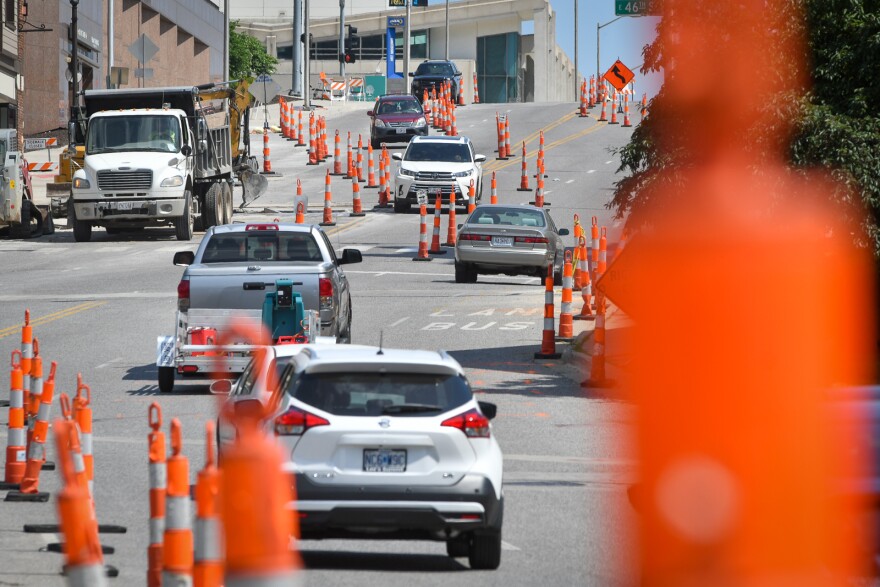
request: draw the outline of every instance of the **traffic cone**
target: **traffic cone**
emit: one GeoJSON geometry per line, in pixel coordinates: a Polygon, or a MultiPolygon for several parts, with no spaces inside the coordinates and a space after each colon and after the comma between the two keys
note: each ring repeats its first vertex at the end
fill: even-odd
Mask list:
{"type": "Polygon", "coordinates": [[[497,204],[498,202],[497,190],[496,173],[497,172],[493,171],[491,181],[491,191],[490,204],[497,204]]]}
{"type": "Polygon", "coordinates": [[[29,309],[26,309],[24,323],[21,330],[21,352],[20,359],[22,374],[22,406],[25,412],[25,418],[24,423],[27,424],[27,413],[30,403],[31,377],[34,353],[33,334],[32,326],[30,324],[30,314],[29,309]]]}
{"type": "Polygon", "coordinates": [[[592,278],[595,282],[598,278],[597,274],[599,257],[599,237],[600,233],[596,215],[595,217],[593,215],[591,223],[591,236],[590,247],[591,265],[590,270],[592,273],[592,278]]]}
{"type": "Polygon", "coordinates": [[[457,120],[455,112],[455,107],[451,111],[451,129],[449,135],[454,137],[458,136],[457,127],[457,120]]]}
{"type": "Polygon", "coordinates": [[[354,157],[352,148],[352,144],[351,131],[348,132],[346,161],[347,161],[346,173],[344,177],[347,179],[351,179],[351,177],[357,175],[354,166],[354,157]]]}
{"type": "Polygon", "coordinates": [[[427,222],[427,210],[426,203],[423,201],[420,205],[420,225],[418,251],[417,256],[413,258],[413,261],[431,261],[428,251],[427,222]]]}
{"type": "Polygon", "coordinates": [[[273,173],[271,165],[270,155],[269,140],[269,129],[268,123],[264,126],[263,139],[263,155],[264,159],[263,164],[263,174],[269,174],[273,173]]]}
{"type": "Polygon", "coordinates": [[[584,79],[581,85],[580,90],[580,98],[579,117],[588,117],[587,110],[586,84],[586,80],[584,79]]]}
{"type": "Polygon", "coordinates": [[[39,353],[39,340],[34,336],[33,343],[33,358],[31,359],[30,380],[29,388],[24,395],[25,421],[27,426],[26,441],[26,445],[29,449],[31,444],[36,417],[39,409],[43,388],[43,378],[42,359],[39,353]]]}
{"type": "MultiPolygon", "coordinates": [[[[288,119],[289,123],[290,140],[294,141],[298,141],[299,136],[297,130],[297,126],[295,118],[296,110],[291,101],[289,108],[289,115],[288,119]]],[[[295,143],[293,146],[296,147],[295,143]]]]}
{"type": "Polygon", "coordinates": [[[352,191],[353,207],[352,211],[349,215],[355,217],[366,216],[362,209],[362,205],[360,195],[360,187],[356,176],[352,178],[352,191]]]}
{"type": "Polygon", "coordinates": [[[541,174],[544,178],[548,177],[545,172],[545,142],[543,130],[539,130],[539,145],[538,154],[537,158],[536,163],[538,169],[537,173],[541,174]]]}
{"type": "Polygon", "coordinates": [[[511,156],[512,150],[511,152],[510,131],[510,121],[508,116],[505,116],[505,122],[504,139],[505,147],[504,145],[505,153],[505,159],[509,159],[511,156]]]}
{"type": "Polygon", "coordinates": [[[617,102],[617,93],[615,90],[612,94],[612,101],[610,109],[611,111],[611,119],[609,123],[613,125],[618,124],[617,117],[617,110],[616,106],[617,102]]]}
{"type": "Polygon", "coordinates": [[[504,135],[504,123],[503,121],[504,115],[499,115],[496,111],[496,125],[497,131],[498,147],[497,152],[498,154],[496,158],[500,160],[505,160],[504,135]]]}
{"type": "Polygon", "coordinates": [[[298,202],[296,209],[295,224],[305,224],[305,217],[304,215],[305,211],[305,207],[303,202],[298,202]]]}
{"type": "Polygon", "coordinates": [[[10,389],[10,397],[7,436],[6,456],[4,478],[4,482],[0,488],[5,489],[17,489],[24,475],[26,467],[26,439],[22,360],[22,351],[13,349],[11,358],[10,389]]]}
{"type": "Polygon", "coordinates": [[[94,467],[92,433],[92,423],[91,396],[90,387],[82,382],[82,376],[78,373],[76,394],[73,401],[73,415],[78,427],[83,459],[87,477],[89,494],[94,496],[94,467]]]}
{"type": "Polygon", "coordinates": [[[591,306],[592,286],[589,269],[587,263],[587,254],[586,239],[584,235],[581,235],[578,240],[579,247],[578,252],[581,280],[580,287],[583,304],[581,311],[578,315],[573,316],[573,320],[594,320],[595,318],[592,313],[591,306]]]}
{"type": "Polygon", "coordinates": [[[309,118],[308,160],[307,165],[313,166],[318,165],[319,161],[317,149],[316,128],[315,117],[314,113],[310,113],[309,118]]]}
{"type": "Polygon", "coordinates": [[[423,101],[423,110],[425,114],[427,126],[432,127],[434,126],[432,111],[433,106],[429,102],[429,98],[427,90],[424,90],[423,101]]]}
{"type": "Polygon", "coordinates": [[[340,146],[341,141],[338,128],[335,132],[334,141],[334,154],[333,171],[332,175],[336,176],[340,176],[344,175],[342,168],[342,164],[340,146]]]}
{"type": "Polygon", "coordinates": [[[379,161],[379,201],[375,208],[385,208],[388,204],[388,200],[386,190],[387,188],[385,180],[385,168],[384,147],[382,152],[380,152],[379,161]]]}
{"type": "Polygon", "coordinates": [[[170,435],[172,454],[167,460],[167,482],[165,527],[163,539],[163,585],[191,585],[194,560],[193,549],[194,544],[191,524],[189,478],[189,465],[187,457],[182,454],[182,443],[181,422],[173,417],[170,428],[170,435]]]}
{"type": "Polygon", "coordinates": [[[539,172],[537,180],[537,186],[535,194],[535,200],[531,204],[537,207],[545,207],[544,192],[544,183],[543,174],[539,172]]]}
{"type": "Polygon", "coordinates": [[[96,524],[88,493],[75,479],[70,439],[75,433],[75,425],[62,419],[56,419],[53,425],[56,441],[56,447],[63,486],[57,497],[61,531],[64,537],[65,571],[69,587],[104,587],[106,584],[101,547],[98,537],[96,524]]]}
{"type": "Polygon", "coordinates": [[[468,200],[467,213],[470,214],[473,212],[476,206],[475,197],[475,186],[473,178],[470,182],[468,190],[468,200]]]}
{"type": "Polygon", "coordinates": [[[629,112],[629,105],[628,94],[624,94],[624,119],[622,127],[631,127],[632,125],[630,121],[629,112]]]}
{"type": "Polygon", "coordinates": [[[325,178],[325,193],[324,197],[323,220],[320,224],[320,226],[333,226],[336,224],[333,220],[332,213],[332,196],[331,179],[329,171],[328,169],[325,178]]]}
{"type": "Polygon", "coordinates": [[[595,107],[596,103],[596,94],[595,79],[592,75],[590,79],[590,83],[589,100],[588,107],[591,108],[595,107]]]}
{"type": "Polygon", "coordinates": [[[320,127],[319,125],[320,133],[320,159],[325,162],[329,157],[329,152],[327,140],[326,123],[326,117],[320,117],[320,127]]]}
{"type": "Polygon", "coordinates": [[[279,98],[279,135],[282,137],[286,137],[286,111],[285,103],[283,98],[279,98]]]}
{"type": "Polygon", "coordinates": [[[473,103],[478,105],[480,102],[478,86],[478,77],[475,71],[473,75],[474,94],[473,103]]]}
{"type": "Polygon", "coordinates": [[[447,239],[443,246],[448,247],[454,247],[456,243],[456,184],[453,182],[448,202],[448,212],[447,216],[448,222],[447,239]]]}
{"type": "Polygon", "coordinates": [[[374,188],[378,187],[376,181],[374,165],[373,149],[371,141],[367,146],[367,170],[368,168],[367,177],[367,188],[374,188]]]}
{"type": "Polygon", "coordinates": [[[545,292],[544,317],[541,350],[533,355],[537,359],[560,359],[561,353],[556,353],[555,340],[555,326],[554,322],[555,314],[554,306],[553,277],[554,268],[552,264],[548,265],[547,274],[545,281],[545,292]]]}
{"type": "Polygon", "coordinates": [[[460,90],[458,94],[458,101],[457,106],[464,106],[466,105],[464,100],[463,93],[463,88],[460,88],[460,90]]]}
{"type": "Polygon", "coordinates": [[[561,308],[559,322],[559,328],[558,339],[563,340],[571,340],[573,336],[572,307],[573,273],[572,255],[571,251],[566,250],[564,256],[562,283],[561,308]]]}
{"type": "Polygon", "coordinates": [[[147,581],[147,587],[161,587],[162,583],[163,553],[163,539],[165,524],[167,481],[166,452],[165,434],[161,430],[162,421],[161,408],[158,403],[154,402],[149,406],[148,415],[148,421],[151,431],[148,435],[149,497],[150,511],[147,581]]]}
{"type": "Polygon", "coordinates": [[[641,104],[641,117],[644,118],[647,114],[647,97],[645,92],[643,96],[641,104]]]}
{"type": "Polygon", "coordinates": [[[52,362],[48,379],[41,393],[39,410],[35,421],[32,439],[27,451],[27,461],[23,478],[22,478],[19,491],[11,491],[6,496],[5,501],[19,501],[42,502],[49,501],[49,492],[39,492],[39,474],[45,461],[45,444],[48,434],[49,420],[55,385],[56,362],[52,362]]]}
{"type": "Polygon", "coordinates": [[[601,229],[601,236],[599,240],[599,251],[597,271],[600,276],[606,272],[607,266],[607,228],[603,226],[601,229]]]}
{"type": "Polygon", "coordinates": [[[527,164],[527,153],[525,143],[523,140],[522,145],[522,153],[521,176],[521,184],[517,191],[532,191],[529,186],[527,164]]]}
{"type": "Polygon", "coordinates": [[[383,143],[383,151],[385,159],[385,174],[386,196],[386,203],[390,205],[392,197],[391,167],[391,157],[383,143]]]}
{"type": "Polygon", "coordinates": [[[356,164],[355,169],[357,177],[357,182],[365,182],[363,170],[363,146],[362,135],[358,134],[358,139],[356,155],[356,164]]]}
{"type": "Polygon", "coordinates": [[[580,250],[578,246],[579,240],[584,234],[584,232],[579,219],[579,214],[575,213],[574,216],[573,229],[572,233],[575,241],[574,249],[573,276],[573,287],[576,291],[581,289],[581,278],[582,280],[580,265],[584,260],[580,258],[580,250]]]}
{"type": "Polygon", "coordinates": [[[440,233],[442,210],[442,195],[438,193],[435,198],[434,209],[433,231],[432,236],[431,246],[428,252],[431,254],[446,254],[446,249],[441,248],[440,241],[440,233]]]}
{"type": "MultiPolygon", "coordinates": [[[[295,197],[295,202],[300,203],[304,203],[303,196],[303,190],[301,181],[298,177],[297,179],[295,197]]],[[[305,209],[302,211],[305,212],[305,209]]],[[[302,207],[305,208],[305,206],[302,207]]]]}
{"type": "Polygon", "coordinates": [[[221,473],[216,465],[215,438],[215,423],[209,419],[206,423],[206,459],[204,467],[198,474],[195,488],[196,510],[195,529],[194,527],[195,544],[193,574],[193,587],[221,587],[223,583],[223,561],[221,527],[219,512],[219,495],[221,480],[221,473]]]}
{"type": "Polygon", "coordinates": [[[606,122],[608,121],[606,113],[606,102],[603,95],[600,94],[601,107],[601,111],[599,121],[602,122],[606,122]]]}
{"type": "Polygon", "coordinates": [[[306,146],[303,127],[302,110],[298,111],[298,140],[296,147],[301,147],[306,146]]]}
{"type": "Polygon", "coordinates": [[[597,295],[597,313],[595,317],[595,325],[593,333],[593,343],[591,353],[590,375],[589,379],[581,383],[581,387],[591,387],[596,388],[612,386],[614,384],[610,380],[606,379],[605,366],[605,351],[606,341],[605,318],[605,309],[604,296],[600,290],[597,295]]]}

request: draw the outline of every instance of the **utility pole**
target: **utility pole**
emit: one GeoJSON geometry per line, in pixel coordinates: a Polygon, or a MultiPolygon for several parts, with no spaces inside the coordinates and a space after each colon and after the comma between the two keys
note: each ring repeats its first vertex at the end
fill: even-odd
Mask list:
{"type": "Polygon", "coordinates": [[[79,0],[70,0],[71,10],[72,8],[71,24],[70,24],[72,36],[72,99],[71,106],[75,108],[77,123],[79,123],[78,109],[79,101],[78,97],[79,91],[79,82],[78,78],[79,74],[78,49],[78,16],[77,11],[79,0]]]}
{"type": "Polygon", "coordinates": [[[446,0],[445,7],[445,60],[449,61],[449,0],[446,0]]]}
{"type": "Polygon", "coordinates": [[[600,25],[597,21],[597,51],[596,55],[597,65],[597,75],[596,80],[598,84],[601,78],[602,74],[600,67],[600,29],[605,27],[617,21],[625,16],[618,16],[618,17],[608,22],[600,25]]]}
{"type": "MultiPolygon", "coordinates": [[[[229,81],[230,77],[229,66],[229,45],[230,35],[229,31],[230,25],[230,18],[229,16],[230,4],[229,0],[224,0],[224,33],[223,37],[224,41],[222,81],[229,81]]],[[[112,4],[114,0],[108,0],[112,4]]]]}
{"type": "Polygon", "coordinates": [[[340,11],[339,26],[339,39],[338,44],[340,59],[339,58],[340,68],[340,75],[344,81],[345,73],[345,62],[342,56],[344,55],[345,37],[345,17],[344,12],[345,4],[345,0],[339,0],[340,11]]]}
{"type": "Polygon", "coordinates": [[[579,0],[574,0],[574,100],[578,102],[578,94],[580,87],[579,81],[578,56],[578,8],[579,0]]]}
{"type": "Polygon", "coordinates": [[[410,84],[409,80],[410,70],[410,48],[411,26],[411,0],[406,0],[406,10],[403,45],[404,69],[404,86],[408,93],[410,84]]]}
{"type": "Polygon", "coordinates": [[[310,0],[304,0],[304,15],[303,19],[304,25],[304,58],[303,81],[303,96],[304,100],[303,107],[306,110],[311,110],[310,64],[310,14],[309,10],[310,0]]]}
{"type": "Polygon", "coordinates": [[[291,53],[292,65],[292,77],[291,94],[295,96],[302,95],[302,43],[300,40],[303,33],[302,16],[302,0],[294,0],[293,7],[293,29],[291,53]]]}

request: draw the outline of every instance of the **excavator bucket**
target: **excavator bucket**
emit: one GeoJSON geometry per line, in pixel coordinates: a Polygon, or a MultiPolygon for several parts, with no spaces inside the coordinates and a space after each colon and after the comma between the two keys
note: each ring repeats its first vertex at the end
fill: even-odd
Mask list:
{"type": "Polygon", "coordinates": [[[248,205],[262,195],[266,190],[268,186],[268,182],[266,178],[258,173],[256,173],[249,169],[242,171],[240,176],[243,188],[243,198],[242,207],[248,205]]]}

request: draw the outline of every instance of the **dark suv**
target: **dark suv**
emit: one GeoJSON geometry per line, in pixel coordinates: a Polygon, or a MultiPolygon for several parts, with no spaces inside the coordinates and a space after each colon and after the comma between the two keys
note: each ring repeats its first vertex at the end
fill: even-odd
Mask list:
{"type": "Polygon", "coordinates": [[[407,94],[381,96],[367,113],[372,119],[370,131],[370,139],[373,149],[379,149],[382,143],[393,142],[406,142],[415,136],[427,136],[429,131],[422,107],[419,101],[407,94]]]}
{"type": "Polygon", "coordinates": [[[426,60],[421,63],[415,72],[409,73],[412,78],[411,92],[420,102],[426,89],[430,94],[432,87],[436,87],[438,91],[444,80],[452,81],[451,99],[457,103],[461,88],[462,74],[458,69],[454,62],[446,60],[426,60]]]}

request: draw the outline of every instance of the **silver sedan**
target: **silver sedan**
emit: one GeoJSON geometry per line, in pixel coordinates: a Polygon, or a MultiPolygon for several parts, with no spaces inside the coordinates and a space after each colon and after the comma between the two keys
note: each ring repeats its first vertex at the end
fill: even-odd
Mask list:
{"type": "Polygon", "coordinates": [[[518,206],[485,204],[476,207],[459,230],[455,250],[455,283],[475,283],[479,273],[494,274],[546,276],[548,264],[554,266],[554,282],[560,282],[564,255],[564,245],[560,237],[569,234],[568,229],[558,229],[546,209],[532,206],[518,206]]]}

